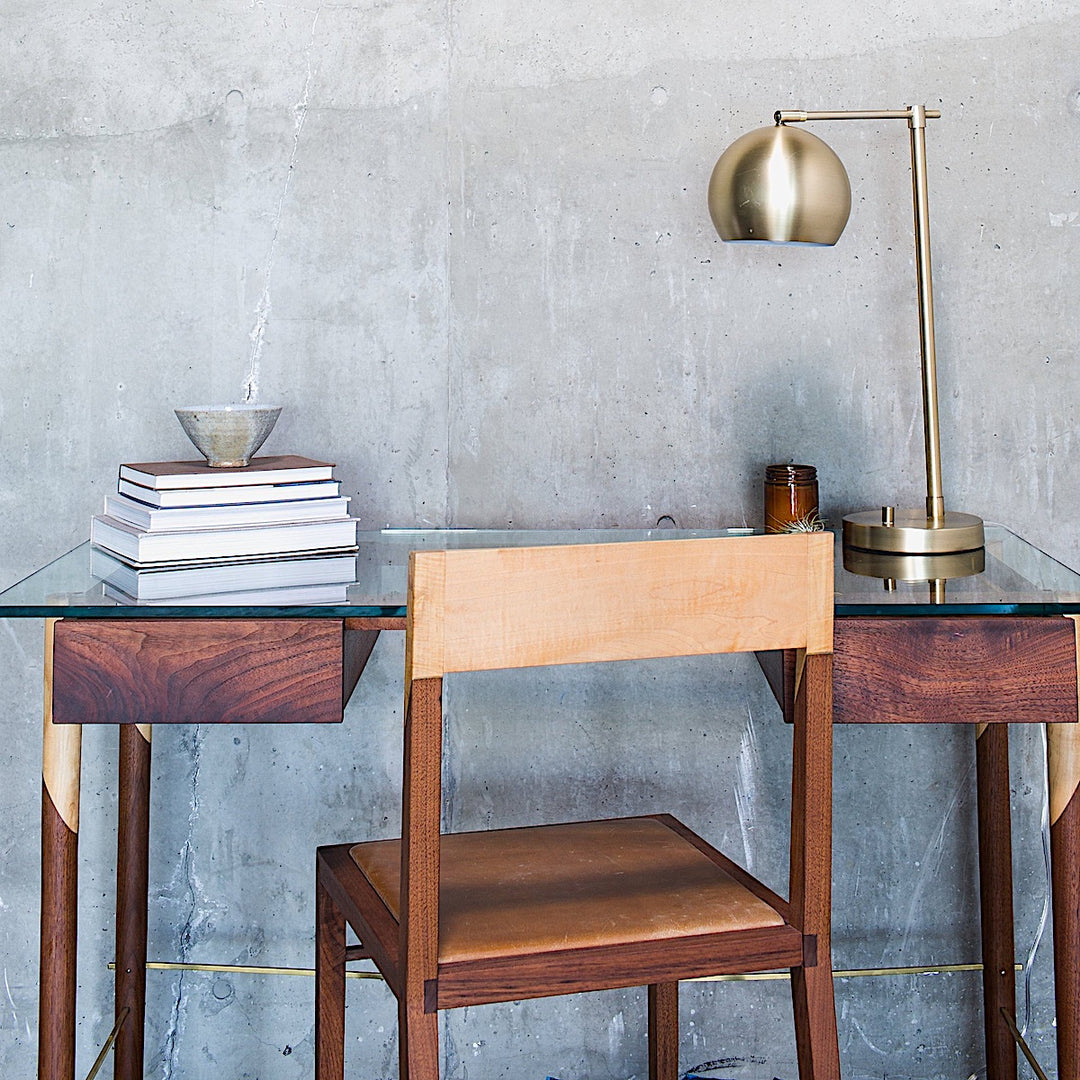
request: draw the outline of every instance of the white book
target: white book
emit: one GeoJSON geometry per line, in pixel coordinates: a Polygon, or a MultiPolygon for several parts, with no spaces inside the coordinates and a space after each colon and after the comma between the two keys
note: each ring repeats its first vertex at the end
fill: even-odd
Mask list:
{"type": "Polygon", "coordinates": [[[294,556],[270,556],[245,559],[226,559],[147,568],[133,566],[98,548],[91,548],[90,571],[108,586],[139,600],[152,600],[227,593],[248,593],[269,589],[278,590],[302,586],[329,585],[345,587],[355,580],[355,554],[351,552],[294,556]]]}
{"type": "Polygon", "coordinates": [[[187,507],[254,503],[337,497],[340,493],[340,481],[332,480],[303,483],[263,484],[215,488],[210,487],[192,488],[155,489],[121,478],[118,482],[118,492],[141,503],[157,508],[187,507]]]}
{"type": "Polygon", "coordinates": [[[355,549],[357,520],[351,518],[299,523],[225,527],[214,529],[159,531],[150,532],[110,516],[97,515],[92,519],[90,539],[92,543],[116,554],[126,561],[139,565],[168,563],[183,560],[206,560],[221,558],[308,552],[329,549],[355,549]]]}
{"type": "Polygon", "coordinates": [[[188,606],[209,605],[237,607],[343,605],[348,602],[348,584],[305,585],[229,592],[204,593],[188,596],[135,597],[108,583],[103,583],[103,595],[122,604],[143,604],[188,606]]]}
{"type": "Polygon", "coordinates": [[[211,529],[233,525],[250,525],[343,519],[348,517],[348,498],[343,497],[232,505],[154,508],[121,494],[108,494],[104,501],[104,514],[151,532],[185,529],[211,529]]]}

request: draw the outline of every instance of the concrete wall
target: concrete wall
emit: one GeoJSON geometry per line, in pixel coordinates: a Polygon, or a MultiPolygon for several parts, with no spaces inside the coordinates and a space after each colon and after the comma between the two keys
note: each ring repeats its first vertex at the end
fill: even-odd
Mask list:
{"type": "MultiPolygon", "coordinates": [[[[120,462],[187,455],[172,406],[252,395],[287,406],[266,450],[332,458],[363,524],[648,526],[667,513],[684,526],[758,522],[762,466],[794,458],[818,465],[825,513],[920,500],[922,477],[906,134],[902,124],[818,127],[847,163],[855,196],[849,231],[834,250],[729,248],[716,239],[704,203],[709,171],[723,147],[782,108],[938,106],[928,134],[946,487],[948,504],[1010,525],[1065,561],[1080,566],[1080,487],[1070,464],[1078,384],[1074,339],[1080,229],[1080,1],[876,4],[690,4],[651,0],[514,4],[492,0],[363,0],[359,2],[0,0],[0,587],[82,541],[120,462]]],[[[401,643],[383,640],[340,729],[160,730],[155,737],[150,957],[158,960],[297,965],[310,964],[314,842],[393,831],[401,643]]],[[[452,687],[451,821],[483,824],[506,805],[513,820],[665,805],[775,875],[784,853],[765,828],[784,814],[774,764],[787,739],[750,667],[724,671],[600,676],[561,693],[535,678],[500,696],[484,683],[452,687]],[[612,745],[640,700],[653,711],[628,724],[640,750],[629,759],[612,745]],[[600,702],[602,716],[581,728],[567,704],[600,702]],[[537,747],[538,715],[553,733],[537,747]]],[[[843,968],[977,960],[971,733],[844,729],[837,737],[836,962],[843,968]]],[[[8,622],[0,665],[0,966],[0,1072],[31,1076],[35,1053],[41,626],[8,622]]],[[[147,1076],[285,1079],[311,1074],[312,985],[304,978],[150,973],[147,1076]]],[[[444,1027],[448,1076],[624,1080],[645,1075],[642,993],[636,991],[452,1013],[444,1027]]],[[[982,1063],[978,975],[841,979],[837,996],[847,1076],[968,1078],[982,1063]]],[[[92,731],[84,746],[79,1063],[85,1074],[109,1028],[115,732],[92,731]]],[[[784,984],[686,987],[683,1066],[739,1058],[716,1075],[751,1078],[795,1075],[784,984]]],[[[1041,749],[1037,732],[1015,732],[1018,952],[1027,954],[1045,893],[1038,838],[1041,749]]],[[[367,1080],[396,1075],[395,1010],[381,985],[350,983],[349,1062],[367,1080]]],[[[1032,1038],[1044,1062],[1054,1061],[1047,943],[1035,961],[1032,1038]]]]}

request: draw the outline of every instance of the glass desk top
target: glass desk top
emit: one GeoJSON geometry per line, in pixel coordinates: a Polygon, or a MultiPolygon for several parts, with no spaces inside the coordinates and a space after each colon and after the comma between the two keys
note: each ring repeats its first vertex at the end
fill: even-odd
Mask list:
{"type": "MultiPolygon", "coordinates": [[[[638,541],[748,535],[746,529],[708,531],[603,529],[599,530],[555,530],[389,529],[359,533],[354,582],[348,586],[345,603],[311,605],[275,602],[271,590],[256,604],[239,604],[226,593],[187,602],[167,601],[124,603],[106,595],[103,582],[92,574],[88,541],[0,593],[0,617],[138,618],[143,617],[400,617],[404,615],[408,554],[410,550],[638,541]]],[[[1080,576],[1002,526],[986,526],[985,568],[980,572],[948,579],[935,588],[926,581],[896,581],[888,588],[882,577],[866,576],[845,570],[841,544],[836,544],[836,615],[913,614],[1080,614],[1080,576]]]]}

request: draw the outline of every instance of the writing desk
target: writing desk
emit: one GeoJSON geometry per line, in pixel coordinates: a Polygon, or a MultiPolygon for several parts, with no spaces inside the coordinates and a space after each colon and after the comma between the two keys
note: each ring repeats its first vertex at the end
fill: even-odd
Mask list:
{"type": "MultiPolygon", "coordinates": [[[[392,530],[360,534],[355,578],[344,605],[230,605],[227,594],[194,604],[116,604],[90,572],[86,543],[0,594],[0,617],[47,620],[43,757],[39,1078],[74,1080],[78,813],[82,724],[118,724],[120,728],[115,1009],[122,1022],[115,1046],[115,1076],[124,1080],[142,1077],[151,726],[156,723],[337,722],[381,630],[404,630],[407,556],[411,549],[456,546],[495,546],[719,536],[726,532],[392,530]]],[[[1080,613],[1080,577],[1002,527],[990,526],[983,572],[932,587],[925,582],[884,587],[882,580],[845,571],[837,544],[833,718],[840,723],[963,723],[977,725],[978,815],[988,1077],[997,1080],[1016,1077],[1016,1047],[999,1011],[1015,1009],[1007,723],[1048,722],[1051,787],[1055,967],[1059,1077],[1080,1077],[1080,815],[1076,621],[1080,613]]],[[[794,657],[777,654],[758,658],[779,701],[789,710],[794,684],[794,657]]]]}

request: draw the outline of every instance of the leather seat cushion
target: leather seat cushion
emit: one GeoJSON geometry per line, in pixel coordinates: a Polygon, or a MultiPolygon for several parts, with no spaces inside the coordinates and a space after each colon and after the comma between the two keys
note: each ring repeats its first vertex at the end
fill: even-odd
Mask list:
{"type": "MultiPolygon", "coordinates": [[[[510,954],[651,940],[782,925],[780,915],[662,821],[651,818],[630,818],[444,835],[441,842],[440,927],[439,961],[450,962],[510,954]]],[[[396,918],[399,912],[400,841],[392,840],[358,844],[349,849],[353,859],[396,918]]]]}

